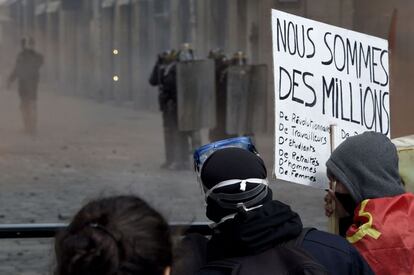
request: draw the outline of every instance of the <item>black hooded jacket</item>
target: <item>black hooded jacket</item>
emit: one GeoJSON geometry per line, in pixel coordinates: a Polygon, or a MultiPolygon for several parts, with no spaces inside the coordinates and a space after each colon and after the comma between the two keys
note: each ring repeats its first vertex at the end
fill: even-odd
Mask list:
{"type": "MultiPolygon", "coordinates": [[[[302,223],[299,216],[286,205],[278,201],[270,201],[258,209],[245,213],[240,213],[233,219],[220,224],[215,230],[211,239],[207,244],[207,262],[229,258],[254,255],[265,251],[298,236],[302,230],[302,223]]],[[[330,274],[373,274],[370,268],[354,247],[341,237],[317,230],[313,230],[306,235],[302,244],[302,248],[312,256],[315,260],[326,268],[330,274]]],[[[197,274],[208,275],[205,270],[197,274]]]]}
{"type": "Polygon", "coordinates": [[[150,76],[149,81],[150,85],[159,87],[159,95],[158,99],[159,103],[159,107],[161,111],[167,111],[168,107],[167,108],[168,104],[171,100],[176,105],[177,101],[176,94],[176,80],[175,82],[176,74],[175,67],[174,63],[167,64],[158,59],[154,67],[150,76]]]}

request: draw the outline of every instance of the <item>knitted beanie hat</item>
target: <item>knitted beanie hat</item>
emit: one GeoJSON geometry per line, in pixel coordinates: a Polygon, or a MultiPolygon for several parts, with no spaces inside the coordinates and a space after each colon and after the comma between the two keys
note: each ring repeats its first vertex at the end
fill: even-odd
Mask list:
{"type": "Polygon", "coordinates": [[[254,207],[272,199],[272,193],[269,187],[259,183],[256,183],[254,179],[259,179],[266,180],[267,176],[267,171],[264,162],[260,157],[253,153],[244,149],[238,148],[226,148],[214,152],[206,161],[203,165],[201,172],[201,180],[204,187],[208,190],[214,188],[218,184],[230,180],[247,180],[245,183],[245,188],[242,188],[243,182],[218,188],[211,192],[211,196],[207,197],[207,210],[206,214],[209,219],[216,222],[220,221],[224,217],[237,212],[237,205],[241,203],[249,203],[249,207],[254,207]],[[248,179],[252,179],[249,183],[248,179]]]}

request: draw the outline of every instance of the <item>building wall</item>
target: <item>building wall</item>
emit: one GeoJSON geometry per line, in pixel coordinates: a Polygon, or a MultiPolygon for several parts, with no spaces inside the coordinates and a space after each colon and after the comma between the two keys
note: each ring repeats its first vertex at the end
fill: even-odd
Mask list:
{"type": "Polygon", "coordinates": [[[414,54],[412,50],[414,47],[414,18],[413,14],[414,8],[414,2],[407,0],[385,1],[366,0],[364,1],[355,1],[355,30],[388,39],[390,31],[391,20],[394,9],[397,11],[394,47],[390,54],[391,77],[390,90],[391,122],[391,131],[392,137],[397,137],[407,135],[414,134],[414,109],[412,105],[414,101],[413,82],[412,70],[414,63],[414,54]],[[375,5],[375,9],[371,8],[375,5]]]}

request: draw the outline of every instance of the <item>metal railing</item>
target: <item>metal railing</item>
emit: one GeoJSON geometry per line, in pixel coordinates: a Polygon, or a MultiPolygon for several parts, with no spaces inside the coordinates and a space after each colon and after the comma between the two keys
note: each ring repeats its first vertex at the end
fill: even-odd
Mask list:
{"type": "MultiPolygon", "coordinates": [[[[59,231],[64,230],[68,224],[52,223],[50,224],[0,224],[0,239],[7,239],[40,238],[53,238],[59,231]]],[[[204,235],[211,235],[212,230],[207,223],[203,222],[188,224],[182,223],[170,223],[171,231],[175,234],[179,234],[198,233],[204,235]]]]}

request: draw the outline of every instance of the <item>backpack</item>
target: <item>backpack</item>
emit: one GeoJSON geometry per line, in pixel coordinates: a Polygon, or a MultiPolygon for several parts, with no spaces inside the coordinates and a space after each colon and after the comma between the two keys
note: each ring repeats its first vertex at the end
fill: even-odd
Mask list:
{"type": "Polygon", "coordinates": [[[232,258],[210,262],[197,273],[199,275],[250,275],[254,274],[261,275],[324,275],[329,274],[325,267],[314,260],[305,250],[301,248],[302,243],[307,233],[316,229],[312,228],[304,228],[298,237],[268,250],[257,255],[232,258]]]}

